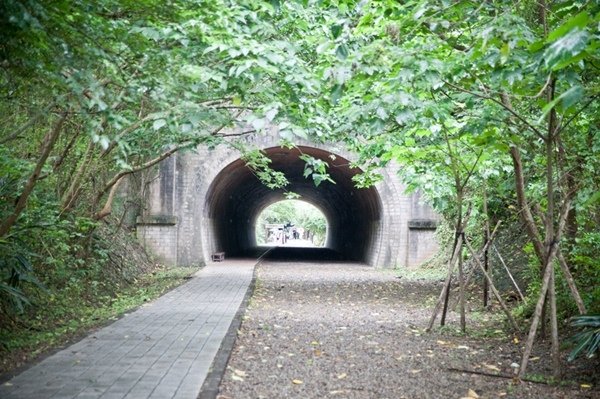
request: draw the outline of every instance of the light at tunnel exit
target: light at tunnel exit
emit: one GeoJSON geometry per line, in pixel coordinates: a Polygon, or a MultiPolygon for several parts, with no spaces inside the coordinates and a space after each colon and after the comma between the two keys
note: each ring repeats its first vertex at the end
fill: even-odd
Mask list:
{"type": "Polygon", "coordinates": [[[320,247],[325,246],[327,239],[327,220],[324,214],[315,206],[307,202],[300,200],[283,200],[271,204],[262,210],[258,216],[255,223],[255,229],[256,245],[263,246],[313,247],[320,247]]]}

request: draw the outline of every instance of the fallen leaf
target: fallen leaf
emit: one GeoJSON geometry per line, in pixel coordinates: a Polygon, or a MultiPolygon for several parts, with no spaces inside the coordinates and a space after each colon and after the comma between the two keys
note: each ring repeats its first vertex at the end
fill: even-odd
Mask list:
{"type": "Polygon", "coordinates": [[[447,345],[448,343],[448,342],[440,340],[437,340],[437,343],[440,345],[447,345]]]}
{"type": "Polygon", "coordinates": [[[583,389],[590,389],[591,387],[591,385],[589,384],[580,384],[580,387],[583,389]]]}
{"type": "Polygon", "coordinates": [[[497,366],[488,364],[484,364],[482,365],[488,369],[498,372],[500,372],[500,370],[497,366]]]}
{"type": "Polygon", "coordinates": [[[346,373],[342,373],[338,375],[337,378],[339,379],[343,379],[347,377],[347,374],[346,373]]]}
{"type": "Polygon", "coordinates": [[[514,337],[513,341],[516,345],[517,344],[520,342],[518,338],[516,337],[514,337]]]}
{"type": "Polygon", "coordinates": [[[421,372],[423,370],[419,369],[412,369],[408,371],[411,373],[416,374],[421,372]]]}
{"type": "Polygon", "coordinates": [[[243,382],[244,380],[245,379],[235,374],[232,374],[231,377],[232,380],[237,381],[243,382]]]}
{"type": "Polygon", "coordinates": [[[312,345],[314,346],[319,345],[319,342],[315,341],[312,341],[311,344],[312,345]]]}
{"type": "Polygon", "coordinates": [[[240,370],[236,369],[233,369],[234,374],[239,376],[242,377],[246,377],[247,375],[245,371],[240,370]]]}
{"type": "Polygon", "coordinates": [[[533,357],[528,360],[532,361],[536,361],[540,359],[540,357],[533,357]]]}
{"type": "Polygon", "coordinates": [[[295,379],[291,381],[293,382],[292,383],[297,385],[302,384],[303,384],[303,381],[299,379],[295,379]]]}
{"type": "Polygon", "coordinates": [[[322,351],[318,349],[315,349],[314,351],[314,355],[316,356],[320,356],[322,355],[322,351]]]}
{"type": "Polygon", "coordinates": [[[474,390],[470,389],[469,388],[467,396],[470,398],[477,399],[479,398],[479,396],[474,390]]]}

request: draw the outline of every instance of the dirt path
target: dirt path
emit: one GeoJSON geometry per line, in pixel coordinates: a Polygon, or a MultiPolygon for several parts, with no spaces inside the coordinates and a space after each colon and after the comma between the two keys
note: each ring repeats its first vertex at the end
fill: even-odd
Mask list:
{"type": "MultiPolygon", "coordinates": [[[[534,383],[511,384],[511,380],[454,371],[449,369],[466,369],[489,373],[512,373],[511,363],[519,362],[520,340],[504,334],[494,326],[476,327],[468,337],[457,335],[452,328],[427,334],[422,331],[430,315],[431,303],[439,293],[440,283],[428,281],[405,281],[388,272],[378,271],[362,265],[345,264],[285,263],[267,262],[258,271],[257,288],[249,306],[225,375],[221,384],[219,398],[391,398],[457,398],[468,397],[470,389],[481,398],[599,398],[600,394],[596,387],[580,388],[580,382],[563,388],[534,383]]],[[[542,360],[533,358],[532,373],[547,373],[542,360]]],[[[449,324],[456,326],[453,313],[449,324]]]]}

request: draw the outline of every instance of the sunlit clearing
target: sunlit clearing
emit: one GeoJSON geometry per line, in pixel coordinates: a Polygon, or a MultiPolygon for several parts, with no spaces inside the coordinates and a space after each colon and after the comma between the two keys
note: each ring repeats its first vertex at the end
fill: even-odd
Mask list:
{"type": "Polygon", "coordinates": [[[307,247],[320,247],[324,246],[327,235],[327,220],[321,211],[313,205],[303,201],[295,200],[283,200],[270,205],[261,212],[256,221],[255,228],[257,245],[307,247]]]}

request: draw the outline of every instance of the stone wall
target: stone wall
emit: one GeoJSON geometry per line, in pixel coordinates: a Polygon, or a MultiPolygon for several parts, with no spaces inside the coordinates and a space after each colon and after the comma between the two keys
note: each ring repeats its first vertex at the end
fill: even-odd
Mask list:
{"type": "MultiPolygon", "coordinates": [[[[249,245],[254,233],[248,234],[259,210],[282,198],[282,193],[265,191],[264,186],[248,181],[254,178],[239,160],[240,154],[228,147],[222,145],[212,150],[201,148],[193,152],[179,153],[162,162],[158,169],[159,177],[151,184],[145,213],[138,218],[138,234],[143,243],[167,264],[190,265],[206,263],[213,252],[222,251],[224,245],[242,249],[249,245]],[[235,220],[223,220],[223,215],[246,215],[235,220]],[[239,186],[247,187],[246,191],[239,186]]],[[[337,229],[337,237],[329,237],[337,249],[377,267],[414,266],[426,259],[437,251],[434,233],[438,217],[431,208],[420,200],[419,194],[406,195],[397,175],[397,167],[392,165],[382,172],[385,179],[367,193],[353,188],[349,182],[341,181],[327,189],[310,186],[296,179],[295,186],[305,194],[307,199],[334,218],[332,225],[351,226],[354,217],[360,225],[361,230],[351,233],[337,229]],[[370,214],[366,218],[356,212],[370,214]]],[[[334,154],[338,161],[329,160],[331,173],[338,173],[338,180],[349,179],[355,172],[339,163],[339,159],[351,161],[354,156],[338,148],[301,141],[301,147],[317,154],[334,154]]],[[[278,166],[285,167],[295,161],[287,159],[275,149],[279,146],[278,131],[274,128],[269,134],[246,137],[249,145],[270,150],[274,157],[281,156],[278,166]]],[[[330,227],[330,232],[335,234],[335,228],[330,227]]]]}

